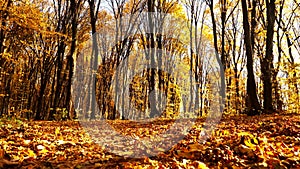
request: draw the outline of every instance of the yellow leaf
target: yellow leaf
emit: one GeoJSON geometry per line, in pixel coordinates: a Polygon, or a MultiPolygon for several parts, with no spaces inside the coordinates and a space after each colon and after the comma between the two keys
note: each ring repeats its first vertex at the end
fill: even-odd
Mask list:
{"type": "Polygon", "coordinates": [[[29,149],[27,154],[29,158],[30,157],[35,158],[36,156],[36,155],[33,150],[29,149]]]}
{"type": "Polygon", "coordinates": [[[197,168],[204,169],[209,169],[204,163],[200,162],[199,161],[197,168]]]}
{"type": "Polygon", "coordinates": [[[224,130],[223,134],[224,132],[224,135],[229,135],[230,132],[228,130],[224,130]]]}
{"type": "Polygon", "coordinates": [[[252,137],[254,136],[250,133],[246,132],[242,132],[238,133],[238,136],[248,136],[252,137]]]}
{"type": "Polygon", "coordinates": [[[269,155],[273,156],[274,155],[273,152],[269,151],[267,151],[266,154],[269,155]]]}
{"type": "Polygon", "coordinates": [[[59,127],[55,129],[55,135],[58,135],[60,132],[60,128],[59,127]]]}
{"type": "Polygon", "coordinates": [[[244,142],[246,146],[251,147],[254,145],[249,141],[251,140],[246,140],[246,138],[244,142]]]}
{"type": "Polygon", "coordinates": [[[46,149],[41,149],[43,150],[39,151],[39,153],[44,154],[48,153],[48,150],[46,149]]]}
{"type": "Polygon", "coordinates": [[[134,169],[143,169],[143,167],[139,165],[137,166],[133,166],[134,169]]]}
{"type": "Polygon", "coordinates": [[[254,136],[253,141],[255,144],[258,144],[258,141],[254,136]]]}

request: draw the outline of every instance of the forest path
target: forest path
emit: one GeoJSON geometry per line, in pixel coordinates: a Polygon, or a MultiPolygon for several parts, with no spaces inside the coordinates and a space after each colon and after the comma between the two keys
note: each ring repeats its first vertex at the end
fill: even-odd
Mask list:
{"type": "MultiPolygon", "coordinates": [[[[274,114],[250,117],[242,115],[222,118],[216,129],[209,135],[207,140],[201,142],[201,127],[205,119],[198,120],[184,139],[167,151],[159,153],[156,157],[132,158],[127,158],[115,155],[106,151],[99,145],[94,143],[78,121],[55,122],[43,121],[0,120],[0,168],[180,168],[203,168],[207,167],[212,168],[224,167],[231,168],[244,168],[248,167],[257,168],[300,168],[300,115],[293,114],[285,115],[274,114]]],[[[142,137],[150,137],[155,133],[165,131],[172,122],[169,120],[159,120],[152,124],[140,125],[127,121],[121,121],[109,121],[115,128],[115,130],[126,135],[132,135],[142,137]]],[[[183,126],[186,121],[182,120],[183,126]]]]}

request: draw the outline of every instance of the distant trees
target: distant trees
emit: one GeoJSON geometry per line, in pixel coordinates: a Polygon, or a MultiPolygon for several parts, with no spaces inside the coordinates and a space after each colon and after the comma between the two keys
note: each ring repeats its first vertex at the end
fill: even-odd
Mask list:
{"type": "MultiPolygon", "coordinates": [[[[56,45],[54,49],[56,52],[55,54],[56,56],[54,64],[54,72],[53,82],[51,87],[52,91],[51,96],[51,103],[49,119],[55,119],[58,117],[66,118],[70,118],[70,114],[69,114],[71,110],[70,106],[71,96],[71,86],[73,74],[74,64],[74,56],[76,52],[77,46],[76,46],[78,34],[78,23],[80,15],[84,1],[80,0],[74,0],[68,1],[61,0],[53,2],[54,18],[50,18],[54,21],[54,29],[58,34],[56,37],[56,45]]],[[[36,119],[40,119],[39,114],[42,109],[38,109],[36,115],[36,119]]],[[[43,87],[43,85],[40,86],[43,87]]]]}
{"type": "Polygon", "coordinates": [[[0,92],[4,94],[1,110],[2,115],[8,115],[12,113],[18,113],[13,115],[21,116],[38,120],[43,119],[56,119],[59,117],[69,118],[71,94],[71,83],[73,67],[73,58],[77,49],[76,45],[77,41],[77,25],[82,5],[82,1],[61,1],[45,2],[41,0],[33,4],[29,1],[1,1],[1,39],[1,67],[4,70],[0,72],[2,77],[0,82],[5,82],[4,89],[6,90],[0,92]],[[9,71],[11,69],[7,77],[4,72],[9,71]]]}
{"type": "Polygon", "coordinates": [[[300,33],[299,29],[296,29],[300,20],[297,14],[300,10],[299,2],[293,1],[284,0],[275,4],[277,8],[276,23],[275,25],[277,26],[276,37],[277,57],[278,63],[274,67],[273,80],[276,80],[273,87],[275,94],[275,107],[280,110],[285,109],[289,110],[291,112],[299,112],[299,101],[300,96],[299,89],[299,73],[295,73],[299,71],[299,61],[296,61],[300,53],[299,47],[300,37],[300,33]],[[284,72],[283,76],[279,76],[280,72],[284,72]],[[288,86],[286,88],[282,86],[288,86]],[[278,77],[275,79],[276,75],[278,77]]]}

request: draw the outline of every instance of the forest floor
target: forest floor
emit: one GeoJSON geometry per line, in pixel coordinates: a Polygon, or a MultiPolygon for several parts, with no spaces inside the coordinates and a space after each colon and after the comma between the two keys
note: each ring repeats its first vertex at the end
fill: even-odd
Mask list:
{"type": "MultiPolygon", "coordinates": [[[[102,146],[93,142],[89,134],[88,135],[78,121],[63,121],[57,122],[41,121],[11,120],[0,119],[0,168],[113,168],[229,168],[274,168],[278,169],[283,168],[300,168],[300,115],[293,114],[285,115],[274,114],[250,117],[242,116],[223,117],[216,127],[205,141],[199,142],[203,128],[204,119],[198,119],[188,134],[168,151],[161,152],[157,155],[152,157],[133,158],[118,156],[104,150],[102,146]]],[[[165,131],[173,121],[159,120],[152,124],[148,123],[141,126],[137,126],[133,123],[129,121],[109,121],[117,130],[123,134],[142,138],[154,134],[158,131],[165,131]]],[[[180,122],[184,124],[184,120],[180,122]]]]}

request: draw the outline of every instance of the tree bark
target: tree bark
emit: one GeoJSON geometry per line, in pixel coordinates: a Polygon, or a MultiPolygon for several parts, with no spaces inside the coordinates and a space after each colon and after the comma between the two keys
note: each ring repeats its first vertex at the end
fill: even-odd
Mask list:
{"type": "Polygon", "coordinates": [[[264,57],[262,66],[263,86],[264,91],[263,93],[264,103],[263,101],[264,111],[265,111],[269,113],[273,111],[274,110],[273,106],[272,87],[272,83],[273,63],[273,41],[274,33],[275,13],[275,0],[266,0],[267,12],[267,27],[266,48],[266,52],[265,57],[264,57]]]}
{"type": "Polygon", "coordinates": [[[214,46],[216,58],[220,68],[221,84],[221,88],[220,93],[221,97],[220,104],[220,112],[223,112],[225,103],[225,99],[226,93],[225,89],[226,85],[225,78],[224,70],[225,66],[225,63],[223,63],[225,59],[224,55],[223,58],[220,58],[219,54],[218,45],[217,28],[216,22],[215,19],[214,8],[214,4],[213,0],[206,0],[206,2],[210,9],[212,22],[213,28],[213,32],[214,46]]]}
{"type": "Polygon", "coordinates": [[[156,67],[155,52],[155,39],[154,41],[155,36],[154,31],[155,31],[153,17],[155,10],[155,1],[153,0],[149,0],[147,1],[148,5],[148,9],[149,29],[150,33],[147,33],[147,40],[150,44],[148,47],[148,49],[150,57],[150,66],[152,67],[149,71],[149,91],[148,95],[149,99],[148,107],[150,108],[150,118],[154,117],[157,113],[156,102],[155,80],[155,74],[157,73],[156,68],[152,68],[155,67],[156,67]],[[152,92],[152,98],[150,98],[150,92],[152,92]]]}
{"type": "Polygon", "coordinates": [[[242,0],[243,21],[244,37],[245,44],[246,46],[247,66],[248,75],[247,82],[247,99],[246,97],[247,103],[247,111],[248,115],[255,115],[259,114],[260,106],[257,95],[256,88],[255,80],[253,70],[253,56],[252,43],[251,38],[249,21],[248,14],[248,10],[246,1],[242,0]]]}
{"type": "Polygon", "coordinates": [[[95,8],[95,2],[94,0],[90,0],[89,2],[90,10],[90,21],[92,29],[92,33],[93,49],[92,56],[93,54],[91,61],[92,71],[91,88],[92,86],[91,92],[92,90],[91,97],[91,103],[89,103],[91,108],[91,112],[90,119],[95,119],[96,115],[95,111],[96,111],[96,89],[96,74],[95,72],[97,71],[98,55],[99,51],[98,50],[98,44],[96,34],[95,36],[96,30],[96,25],[98,12],[95,8]]]}

